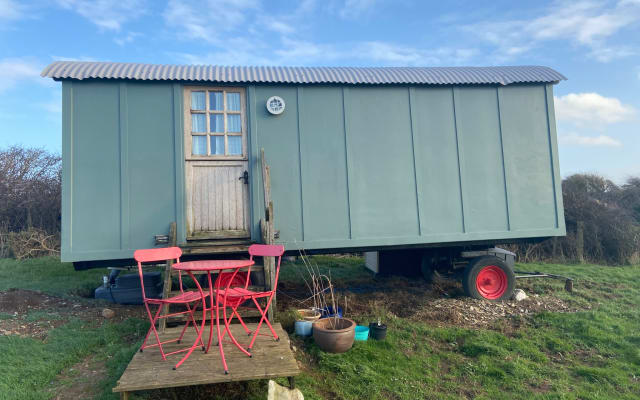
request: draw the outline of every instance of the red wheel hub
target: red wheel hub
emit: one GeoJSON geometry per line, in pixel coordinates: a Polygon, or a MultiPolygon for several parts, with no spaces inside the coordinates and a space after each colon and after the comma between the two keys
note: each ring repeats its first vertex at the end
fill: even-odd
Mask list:
{"type": "Polygon", "coordinates": [[[500,268],[491,264],[481,269],[478,274],[476,280],[476,287],[481,296],[487,299],[491,299],[491,300],[500,298],[506,291],[508,286],[508,279],[506,273],[500,268]]]}

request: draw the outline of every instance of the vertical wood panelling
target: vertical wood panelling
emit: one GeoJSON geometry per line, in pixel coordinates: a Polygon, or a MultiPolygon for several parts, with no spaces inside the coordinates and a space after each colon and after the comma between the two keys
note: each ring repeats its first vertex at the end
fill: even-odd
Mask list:
{"type": "Polygon", "coordinates": [[[250,213],[250,222],[251,236],[252,240],[257,241],[262,237],[259,224],[259,220],[264,217],[264,204],[259,154],[260,147],[257,134],[257,114],[255,86],[251,85],[247,90],[248,141],[249,163],[248,167],[250,183],[250,202],[251,206],[250,213]]]}
{"type": "Polygon", "coordinates": [[[74,117],[73,154],[73,206],[71,210],[73,222],[73,244],[74,252],[86,252],[98,249],[116,251],[121,250],[121,201],[120,186],[121,171],[119,128],[119,86],[106,82],[88,82],[80,84],[74,83],[74,117]]]}
{"type": "Polygon", "coordinates": [[[347,173],[345,162],[344,130],[342,112],[342,92],[340,88],[304,88],[299,93],[300,166],[301,170],[304,240],[349,239],[349,217],[348,206],[347,173]]]}
{"type": "Polygon", "coordinates": [[[297,115],[297,140],[298,150],[297,154],[298,158],[298,169],[300,185],[300,206],[302,211],[300,215],[301,233],[301,240],[304,241],[305,239],[305,215],[304,211],[305,207],[304,200],[304,194],[305,184],[302,174],[302,165],[301,138],[302,114],[300,109],[302,93],[303,89],[298,85],[296,93],[296,106],[298,110],[297,115]]]}
{"type": "Polygon", "coordinates": [[[125,249],[130,248],[130,206],[129,202],[130,196],[129,169],[129,138],[127,100],[127,84],[123,82],[119,83],[119,132],[120,154],[120,248],[125,249]]]}
{"type": "Polygon", "coordinates": [[[175,175],[174,148],[175,140],[173,104],[173,88],[171,84],[153,85],[136,82],[126,82],[126,108],[121,114],[121,119],[126,118],[127,136],[126,142],[127,182],[122,183],[122,187],[127,187],[129,193],[127,203],[129,219],[129,249],[154,247],[154,235],[168,233],[170,223],[176,220],[176,205],[178,194],[175,189],[175,175]]]}
{"type": "Polygon", "coordinates": [[[490,87],[456,87],[455,92],[455,104],[457,129],[460,146],[460,152],[461,170],[464,177],[462,188],[465,216],[465,224],[468,232],[495,232],[508,230],[506,201],[502,154],[498,115],[496,88],[490,87]]]}
{"type": "MultiPolygon", "coordinates": [[[[275,229],[280,231],[280,241],[293,242],[302,242],[302,219],[300,169],[299,162],[297,91],[296,87],[270,86],[258,86],[255,91],[255,111],[257,122],[258,151],[264,147],[266,162],[270,166],[272,198],[274,206],[275,224],[275,229]],[[275,95],[282,97],[286,104],[286,109],[282,114],[275,116],[268,113],[265,105],[268,98],[275,95]]],[[[255,190],[262,190],[261,185],[255,190]]]]}
{"type": "Polygon", "coordinates": [[[247,87],[248,160],[243,167],[216,167],[208,174],[185,164],[184,127],[183,85],[158,82],[86,82],[63,82],[63,175],[62,258],[66,261],[131,257],[133,248],[153,247],[153,235],[167,233],[169,222],[178,221],[178,241],[186,240],[186,226],[206,231],[250,229],[254,238],[260,238],[258,222],[263,213],[258,151],[264,146],[272,178],[272,189],[279,240],[291,247],[330,248],[395,245],[558,235],[565,231],[562,205],[552,90],[551,85],[511,85],[498,89],[491,87],[306,86],[300,87],[269,85],[247,87]],[[286,99],[286,111],[277,117],[267,113],[263,102],[275,94],[286,99]],[[249,163],[250,186],[238,180],[249,163]],[[245,199],[251,188],[251,204],[245,199]],[[187,180],[194,183],[186,192],[187,180]],[[188,212],[193,205],[199,213],[188,212]]]}
{"type": "Polygon", "coordinates": [[[498,111],[499,144],[501,152],[502,171],[504,178],[504,191],[505,195],[506,217],[507,218],[506,222],[507,230],[511,230],[510,200],[508,182],[509,184],[509,180],[507,174],[505,156],[503,123],[501,115],[501,104],[502,100],[501,95],[501,88],[497,88],[496,92],[496,96],[498,111]]]}
{"type": "Polygon", "coordinates": [[[445,233],[463,232],[463,221],[460,191],[460,180],[452,91],[448,88],[417,88],[412,90],[411,111],[413,123],[416,178],[421,227],[422,235],[435,235],[445,233]]]}
{"type": "Polygon", "coordinates": [[[504,149],[506,178],[509,197],[512,227],[514,230],[535,229],[543,229],[556,224],[553,172],[551,163],[552,155],[550,145],[549,132],[546,119],[546,102],[544,86],[532,87],[514,86],[499,88],[499,93],[504,149]]]}
{"type": "Polygon", "coordinates": [[[466,211],[464,203],[464,192],[463,194],[464,180],[463,166],[461,159],[463,158],[460,143],[460,136],[458,132],[458,119],[456,111],[455,88],[450,88],[451,96],[451,106],[453,110],[453,120],[455,136],[455,141],[456,157],[458,177],[459,187],[459,191],[460,207],[462,219],[462,233],[467,233],[466,218],[466,211]]]}
{"type": "Polygon", "coordinates": [[[411,133],[411,143],[413,167],[414,180],[416,199],[416,204],[418,235],[422,235],[422,222],[420,208],[422,189],[423,191],[421,171],[418,171],[416,165],[417,162],[416,157],[416,121],[415,123],[416,115],[416,109],[414,108],[415,98],[415,88],[411,87],[408,89],[409,103],[409,113],[411,133]]]}
{"type": "Polygon", "coordinates": [[[549,84],[545,86],[547,123],[551,156],[550,162],[552,167],[552,174],[554,191],[556,218],[556,227],[560,229],[563,234],[566,232],[565,223],[560,172],[556,126],[554,100],[553,93],[553,86],[549,84]]]}
{"type": "Polygon", "coordinates": [[[248,230],[246,215],[248,215],[247,186],[238,179],[243,174],[245,166],[242,162],[221,162],[213,164],[204,162],[196,162],[192,169],[193,176],[191,186],[193,202],[190,206],[193,211],[193,225],[196,232],[225,231],[243,231],[248,230]]]}
{"type": "Polygon", "coordinates": [[[351,183],[350,170],[351,172],[349,157],[349,149],[348,145],[349,141],[348,129],[346,120],[347,110],[346,104],[348,104],[349,100],[349,89],[345,87],[342,87],[342,113],[343,117],[342,121],[344,128],[344,136],[345,158],[347,193],[348,228],[349,230],[349,239],[353,239],[353,230],[352,213],[351,209],[352,205],[351,198],[351,188],[350,181],[351,183]]]}
{"type": "Polygon", "coordinates": [[[62,82],[62,184],[62,200],[61,204],[62,208],[61,231],[61,256],[63,260],[71,258],[73,239],[72,201],[73,181],[73,163],[74,159],[72,146],[73,140],[73,129],[72,118],[74,113],[73,108],[73,83],[69,81],[62,82]]]}
{"type": "Polygon", "coordinates": [[[345,104],[348,134],[349,180],[353,238],[418,236],[415,182],[412,151],[408,88],[386,87],[356,87],[349,89],[349,102],[345,104]]]}
{"type": "Polygon", "coordinates": [[[172,85],[172,94],[171,98],[173,113],[172,119],[173,125],[173,153],[171,159],[174,165],[173,174],[175,192],[175,206],[174,211],[177,224],[177,240],[180,244],[186,241],[185,188],[184,145],[183,134],[183,102],[182,96],[183,90],[182,85],[176,83],[172,85]]]}

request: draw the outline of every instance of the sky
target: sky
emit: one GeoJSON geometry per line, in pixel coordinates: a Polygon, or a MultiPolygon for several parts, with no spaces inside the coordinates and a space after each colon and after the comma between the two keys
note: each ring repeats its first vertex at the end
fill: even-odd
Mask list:
{"type": "Polygon", "coordinates": [[[324,66],[453,66],[542,65],[552,67],[569,78],[554,87],[561,174],[598,173],[618,183],[633,175],[640,176],[640,0],[600,1],[505,1],[335,0],[264,1],[256,0],[60,0],[38,1],[0,0],[0,148],[15,145],[39,147],[55,152],[61,152],[61,83],[40,77],[41,70],[54,60],[74,60],[182,64],[324,66]]]}

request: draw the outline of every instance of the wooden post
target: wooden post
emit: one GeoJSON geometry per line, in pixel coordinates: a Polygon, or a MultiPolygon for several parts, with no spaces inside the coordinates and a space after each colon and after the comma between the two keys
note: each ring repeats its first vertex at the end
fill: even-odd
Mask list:
{"type": "Polygon", "coordinates": [[[584,225],[583,221],[577,221],[576,242],[576,250],[577,258],[579,263],[584,263],[584,225]]]}
{"type": "MultiPolygon", "coordinates": [[[[173,260],[169,260],[166,265],[165,270],[164,282],[163,289],[163,298],[168,298],[170,294],[172,287],[172,270],[173,260]]],[[[177,242],[176,231],[176,222],[172,222],[170,225],[169,238],[169,242],[168,246],[172,247],[176,246],[177,242]]],[[[162,333],[165,331],[167,318],[159,318],[159,329],[162,333]]],[[[168,304],[163,306],[162,316],[168,314],[170,308],[168,304]]]]}
{"type": "MultiPolygon", "coordinates": [[[[261,161],[265,214],[265,218],[261,222],[261,229],[263,236],[263,240],[264,244],[274,244],[275,239],[274,216],[273,203],[271,199],[270,169],[266,162],[264,148],[261,148],[261,161]]],[[[263,261],[265,274],[265,282],[268,286],[269,291],[275,287],[275,257],[264,257],[263,261]]],[[[275,320],[276,296],[274,295],[271,306],[268,311],[268,318],[271,323],[275,320]]]]}

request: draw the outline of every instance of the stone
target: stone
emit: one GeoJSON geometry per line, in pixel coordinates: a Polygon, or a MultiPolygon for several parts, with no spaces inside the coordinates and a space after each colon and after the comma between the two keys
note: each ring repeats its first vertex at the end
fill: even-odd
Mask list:
{"type": "Polygon", "coordinates": [[[520,301],[524,300],[528,297],[525,292],[521,289],[516,289],[513,294],[513,299],[519,302],[520,301]]]}
{"type": "Polygon", "coordinates": [[[102,316],[105,318],[110,319],[114,317],[115,316],[115,312],[113,310],[106,308],[102,310],[102,316]]]}
{"type": "Polygon", "coordinates": [[[268,395],[267,400],[304,400],[304,397],[300,390],[296,388],[292,389],[278,384],[273,380],[269,380],[268,387],[268,395]]]}

